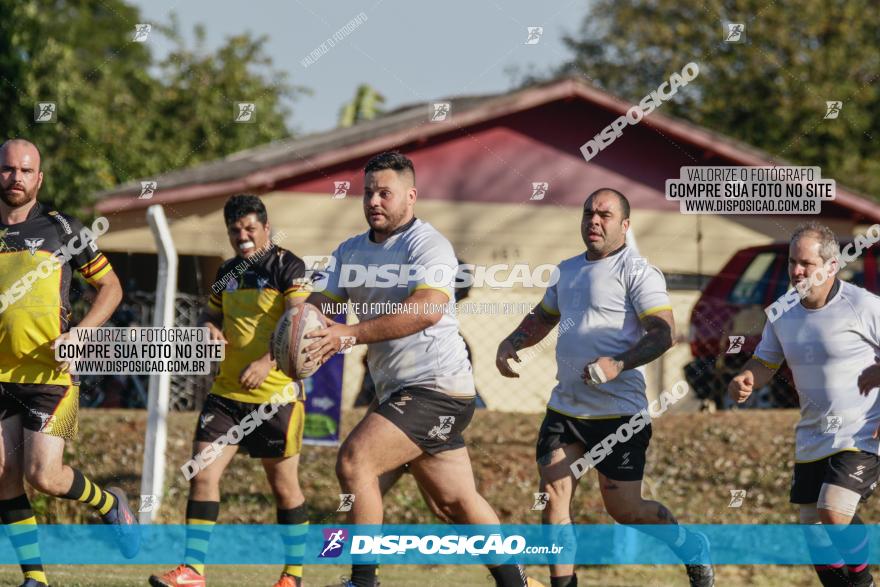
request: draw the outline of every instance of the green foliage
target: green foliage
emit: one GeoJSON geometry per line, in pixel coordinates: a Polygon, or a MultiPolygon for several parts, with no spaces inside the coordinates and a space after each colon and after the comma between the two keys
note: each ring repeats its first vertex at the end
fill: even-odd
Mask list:
{"type": "Polygon", "coordinates": [[[584,75],[598,86],[635,103],[691,60],[700,66],[700,76],[660,111],[713,129],[767,151],[776,158],[800,164],[822,166],[824,176],[832,176],[865,193],[880,195],[880,143],[877,136],[880,120],[880,98],[876,81],[880,55],[880,12],[867,0],[808,0],[768,3],[761,0],[709,0],[693,3],[670,0],[596,0],[577,34],[565,39],[575,58],[554,73],[584,75]],[[724,43],[727,22],[745,23],[746,43],[724,43]],[[826,101],[843,101],[840,118],[825,120],[826,101]]]}
{"type": "Polygon", "coordinates": [[[338,124],[339,127],[349,127],[362,121],[366,120],[370,120],[381,114],[383,110],[382,105],[386,99],[381,94],[368,84],[362,84],[357,89],[354,99],[341,109],[338,124]]]}
{"type": "Polygon", "coordinates": [[[118,0],[38,0],[24,3],[13,0],[0,0],[0,102],[0,126],[8,137],[21,136],[36,142],[43,154],[44,183],[40,198],[72,213],[90,205],[90,195],[123,182],[155,175],[290,136],[284,120],[289,113],[284,104],[304,90],[289,85],[283,74],[273,70],[271,59],[265,55],[265,39],[242,35],[231,37],[214,53],[203,49],[203,32],[197,29],[196,48],[186,47],[174,18],[170,23],[153,23],[152,35],[166,35],[175,47],[163,61],[155,62],[148,43],[133,42],[135,25],[143,21],[137,8],[118,0]],[[57,103],[57,123],[35,123],[34,106],[39,100],[57,103]],[[256,103],[255,124],[234,123],[236,101],[256,103]]]}

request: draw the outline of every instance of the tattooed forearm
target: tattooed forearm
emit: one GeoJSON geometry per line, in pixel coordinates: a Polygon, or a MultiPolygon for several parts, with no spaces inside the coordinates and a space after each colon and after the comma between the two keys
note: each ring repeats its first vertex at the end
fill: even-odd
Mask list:
{"type": "Polygon", "coordinates": [[[622,362],[623,370],[631,369],[648,363],[656,359],[672,346],[672,329],[669,323],[665,320],[656,316],[649,316],[643,320],[646,327],[646,334],[630,349],[613,357],[616,360],[622,362]]]}
{"type": "Polygon", "coordinates": [[[536,344],[542,340],[553,328],[559,321],[559,316],[553,316],[544,311],[539,305],[531,313],[526,316],[518,326],[506,339],[518,351],[536,344]]]}
{"type": "Polygon", "coordinates": [[[523,348],[523,343],[529,338],[529,334],[520,326],[512,333],[506,338],[509,340],[515,349],[519,350],[523,348]]]}

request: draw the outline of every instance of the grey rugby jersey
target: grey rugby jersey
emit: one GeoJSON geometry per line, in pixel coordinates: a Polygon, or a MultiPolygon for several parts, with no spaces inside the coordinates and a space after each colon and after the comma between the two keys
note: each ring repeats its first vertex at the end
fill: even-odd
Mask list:
{"type": "Polygon", "coordinates": [[[386,401],[390,395],[401,388],[413,386],[424,387],[456,397],[473,397],[475,392],[472,370],[454,311],[454,281],[458,262],[450,242],[428,223],[415,219],[410,225],[381,243],[372,242],[369,231],[346,240],[334,251],[326,287],[321,293],[338,302],[347,300],[353,303],[359,320],[369,320],[388,313],[393,304],[401,302],[418,289],[427,288],[437,289],[447,294],[446,311],[437,323],[417,333],[398,339],[369,344],[367,353],[368,367],[376,386],[379,403],[386,401]],[[356,275],[360,272],[376,274],[385,285],[392,283],[393,287],[380,287],[378,282],[366,283],[356,275]],[[423,270],[419,276],[416,271],[420,266],[423,270]]]}
{"type": "Polygon", "coordinates": [[[548,408],[573,417],[592,418],[632,415],[648,407],[644,373],[641,367],[624,371],[615,379],[600,385],[588,385],[580,378],[588,362],[603,356],[610,357],[631,349],[645,333],[640,320],[644,317],[671,308],[662,272],[625,246],[621,251],[596,261],[588,261],[584,253],[561,262],[558,267],[559,281],[547,289],[541,304],[544,310],[561,318],[556,348],[557,370],[557,384],[551,393],[548,408]]]}
{"type": "Polygon", "coordinates": [[[785,359],[792,372],[800,403],[801,418],[796,427],[796,462],[814,461],[844,450],[863,450],[876,454],[880,445],[872,436],[880,421],[880,406],[876,389],[866,397],[860,395],[856,381],[862,371],[876,362],[880,349],[880,298],[864,289],[846,282],[840,282],[839,290],[826,305],[818,309],[808,309],[799,303],[780,316],[775,322],[767,321],[754,357],[772,368],[778,368],[785,359]]]}

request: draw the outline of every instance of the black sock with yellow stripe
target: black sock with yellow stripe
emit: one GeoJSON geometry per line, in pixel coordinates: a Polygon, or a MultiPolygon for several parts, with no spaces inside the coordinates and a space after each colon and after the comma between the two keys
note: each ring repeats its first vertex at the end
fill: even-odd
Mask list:
{"type": "Polygon", "coordinates": [[[205,565],[211,534],[219,516],[219,501],[202,501],[188,500],[186,511],[186,549],[184,563],[192,568],[201,575],[205,575],[205,565]]]}
{"type": "Polygon", "coordinates": [[[508,563],[488,568],[496,583],[496,587],[524,587],[528,584],[524,569],[521,565],[508,563]]]}
{"type": "Polygon", "coordinates": [[[307,506],[303,504],[295,508],[289,509],[277,509],[277,516],[278,524],[282,526],[282,537],[284,542],[285,562],[283,573],[302,579],[305,544],[309,526],[307,506]]]}
{"type": "Polygon", "coordinates": [[[74,476],[72,485],[68,492],[60,497],[74,500],[88,504],[95,508],[100,515],[104,516],[112,509],[116,502],[116,498],[86,477],[78,469],[73,469],[74,476]]]}
{"type": "Polygon", "coordinates": [[[0,500],[0,520],[7,526],[6,530],[14,548],[25,579],[33,579],[44,584],[49,584],[41,562],[38,535],[38,528],[35,516],[26,494],[17,497],[6,500],[0,500]]]}

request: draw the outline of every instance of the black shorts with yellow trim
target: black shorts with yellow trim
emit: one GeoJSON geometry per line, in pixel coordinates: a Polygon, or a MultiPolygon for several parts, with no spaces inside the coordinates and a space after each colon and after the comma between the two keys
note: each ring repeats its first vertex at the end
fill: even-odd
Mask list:
{"type": "Polygon", "coordinates": [[[76,437],[78,430],[78,418],[79,388],[78,384],[64,385],[34,384],[1,382],[0,387],[0,421],[20,414],[24,429],[60,437],[68,440],[76,437]]]}
{"type": "Polygon", "coordinates": [[[195,433],[195,441],[212,443],[225,435],[230,444],[237,444],[245,448],[252,458],[270,458],[289,457],[299,454],[301,450],[305,418],[304,402],[298,401],[279,405],[247,403],[226,398],[213,394],[209,394],[201,411],[195,433]],[[278,409],[274,414],[269,413],[273,409],[278,409]]]}

